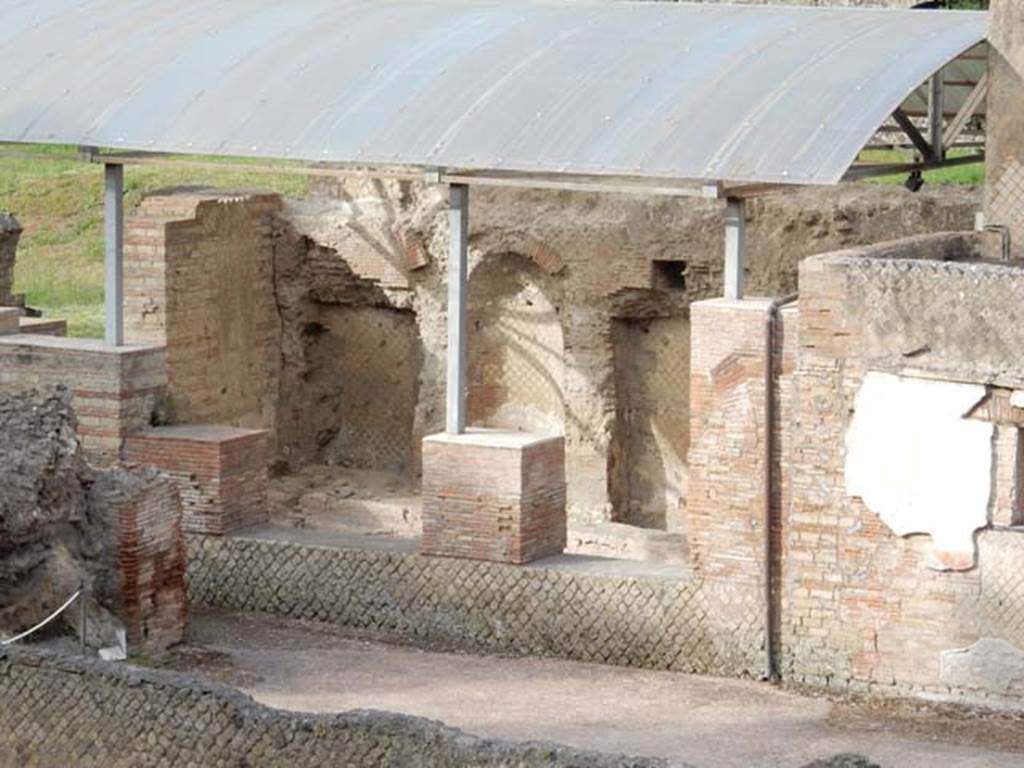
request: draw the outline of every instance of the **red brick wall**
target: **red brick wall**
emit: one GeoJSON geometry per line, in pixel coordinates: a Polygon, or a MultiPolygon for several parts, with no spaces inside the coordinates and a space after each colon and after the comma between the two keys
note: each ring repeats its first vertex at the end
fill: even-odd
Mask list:
{"type": "Polygon", "coordinates": [[[558,438],[507,441],[508,432],[493,438],[432,436],[423,442],[423,534],[419,551],[426,554],[514,563],[523,563],[545,556],[561,553],[566,543],[564,440],[558,438]]]}
{"type": "Polygon", "coordinates": [[[127,462],[156,468],[174,478],[180,491],[184,514],[184,529],[189,532],[219,535],[267,521],[267,433],[263,431],[200,425],[154,428],[131,435],[126,441],[124,453],[127,462]]]}
{"type": "Polygon", "coordinates": [[[168,387],[172,420],[183,423],[220,423],[273,430],[275,420],[280,349],[280,328],[274,284],[272,216],[282,205],[278,196],[207,191],[160,194],[144,200],[138,213],[127,220],[125,239],[125,338],[163,344],[167,347],[168,387]]]}
{"type": "MultiPolygon", "coordinates": [[[[943,657],[985,638],[1006,641],[1023,653],[1020,630],[1024,625],[1024,599],[1015,585],[1024,577],[1024,538],[1018,530],[998,527],[1013,522],[1010,497],[1015,493],[1016,434],[995,440],[997,484],[992,517],[996,528],[978,534],[978,567],[958,573],[931,570],[929,536],[898,537],[877,515],[845,490],[845,440],[858,390],[868,370],[898,372],[899,365],[964,380],[990,381],[993,370],[1014,376],[1013,367],[998,366],[998,352],[1014,348],[1016,329],[1010,324],[1002,331],[979,331],[989,314],[1010,311],[1000,296],[1018,280],[1006,269],[923,261],[867,260],[868,254],[839,254],[808,259],[801,267],[797,402],[786,422],[794,425],[792,458],[785,469],[793,490],[784,512],[781,609],[782,663],[787,677],[819,685],[849,686],[896,692],[957,693],[943,671],[943,657]],[[932,351],[906,359],[899,351],[923,347],[932,351]],[[990,282],[982,272],[995,270],[990,282]],[[949,296],[959,297],[954,304],[942,299],[949,296]],[[961,279],[972,287],[964,293],[961,279]]],[[[995,693],[981,683],[968,695],[995,693]]]]}
{"type": "Polygon", "coordinates": [[[188,603],[185,576],[187,561],[182,526],[182,510],[177,485],[169,479],[159,479],[149,483],[118,503],[116,509],[119,542],[118,563],[121,576],[121,619],[125,623],[130,652],[158,652],[183,640],[188,619],[188,603]]]}
{"type": "Polygon", "coordinates": [[[0,336],[0,388],[10,392],[63,384],[71,390],[72,402],[78,421],[78,435],[87,458],[94,463],[107,464],[118,460],[125,435],[149,425],[155,402],[165,392],[166,376],[164,349],[151,345],[132,345],[115,348],[94,340],[68,339],[30,335],[0,336]]]}

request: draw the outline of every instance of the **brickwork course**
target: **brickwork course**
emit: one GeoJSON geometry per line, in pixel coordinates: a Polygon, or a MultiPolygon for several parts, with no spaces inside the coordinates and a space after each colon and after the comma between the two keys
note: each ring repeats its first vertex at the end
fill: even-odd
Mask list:
{"type": "Polygon", "coordinates": [[[119,460],[125,437],[130,433],[149,426],[158,402],[164,394],[166,382],[166,360],[162,347],[142,344],[114,348],[97,341],[85,339],[67,339],[29,334],[0,336],[0,392],[16,393],[62,385],[68,385],[77,419],[77,434],[87,458],[95,464],[107,465],[119,460]]]}
{"type": "Polygon", "coordinates": [[[149,429],[132,434],[125,441],[124,458],[126,462],[155,468],[171,477],[179,491],[184,513],[183,523],[185,531],[220,535],[266,521],[268,516],[267,495],[267,435],[265,431],[206,425],[185,425],[149,429]]]}
{"type": "Polygon", "coordinates": [[[423,506],[423,532],[419,550],[425,554],[523,564],[546,556],[561,554],[566,545],[564,442],[562,438],[530,438],[518,432],[475,432],[461,437],[441,435],[428,438],[424,445],[423,506]]]}
{"type": "Polygon", "coordinates": [[[146,198],[137,212],[126,219],[124,267],[126,341],[160,345],[166,348],[168,417],[179,423],[207,423],[273,430],[279,360],[280,326],[274,292],[270,214],[280,208],[280,198],[270,194],[186,190],[176,194],[159,194],[146,198]]]}

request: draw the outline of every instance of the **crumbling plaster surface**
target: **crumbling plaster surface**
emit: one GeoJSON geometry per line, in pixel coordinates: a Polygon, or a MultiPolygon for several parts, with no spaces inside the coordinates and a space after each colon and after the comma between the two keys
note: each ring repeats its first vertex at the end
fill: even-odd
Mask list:
{"type": "Polygon", "coordinates": [[[1008,697],[1024,697],[1024,650],[1001,639],[983,638],[966,648],[952,650],[941,653],[941,678],[943,683],[960,690],[981,690],[1008,697]]]}
{"type": "Polygon", "coordinates": [[[855,400],[854,414],[846,436],[846,489],[851,496],[858,496],[899,536],[923,533],[932,536],[935,568],[963,570],[975,566],[975,531],[988,525],[992,481],[993,423],[966,419],[967,413],[987,395],[985,386],[904,377],[872,372],[866,375],[855,400]]]}
{"type": "MultiPolygon", "coordinates": [[[[626,455],[615,447],[623,375],[616,374],[612,321],[666,321],[684,334],[690,301],[721,295],[723,211],[715,201],[478,188],[470,194],[470,267],[474,275],[502,273],[493,263],[518,259],[533,262],[534,279],[546,283],[543,293],[560,320],[562,340],[561,372],[552,353],[546,374],[563,393],[570,520],[578,524],[630,517],[612,501],[631,497],[616,486],[625,475],[609,463],[609,457],[626,455]],[[652,261],[683,262],[686,286],[671,291],[657,282],[652,261]]],[[[304,424],[300,414],[308,404],[297,370],[315,376],[302,358],[301,329],[329,303],[360,303],[414,313],[421,350],[412,432],[415,476],[421,437],[443,429],[446,334],[447,199],[443,189],[416,183],[320,181],[313,200],[286,202],[283,214],[292,250],[283,260],[279,239],[277,295],[282,312],[284,347],[281,388],[285,423],[304,424]],[[394,268],[404,272],[400,280],[381,277],[394,268]]],[[[797,289],[797,265],[802,257],[832,249],[888,239],[894,234],[970,229],[979,200],[977,190],[935,187],[914,195],[895,187],[851,185],[750,201],[748,287],[751,294],[780,295],[797,289]]],[[[647,465],[635,472],[639,488],[659,473],[670,476],[684,504],[686,467],[670,461],[661,468],[647,465]]],[[[657,521],[681,516],[681,510],[661,510],[666,501],[643,493],[635,519],[657,521]]],[[[317,450],[290,448],[304,440],[297,426],[282,440],[284,458],[292,463],[313,459],[317,450]]],[[[664,451],[685,456],[685,434],[671,434],[645,454],[649,459],[664,451]]],[[[673,344],[653,345],[643,364],[670,368],[672,360],[658,360],[659,349],[670,357],[679,353],[673,344]]],[[[686,425],[687,375],[682,375],[678,394],[679,424],[686,425]]]]}

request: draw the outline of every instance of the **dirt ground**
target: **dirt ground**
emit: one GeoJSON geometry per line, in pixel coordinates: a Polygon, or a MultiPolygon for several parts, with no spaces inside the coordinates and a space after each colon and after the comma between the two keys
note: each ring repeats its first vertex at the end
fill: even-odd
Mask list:
{"type": "Polygon", "coordinates": [[[469,656],[387,644],[343,633],[332,626],[259,615],[206,612],[195,616],[190,642],[162,661],[161,666],[205,675],[240,688],[267,705],[296,711],[333,712],[359,708],[395,711],[439,720],[480,736],[517,740],[545,739],[594,750],[665,758],[705,768],[792,768],[842,752],[859,753],[888,768],[1024,768],[1024,714],[973,711],[930,703],[816,696],[754,682],[700,677],[547,659],[519,659],[469,656]]]}

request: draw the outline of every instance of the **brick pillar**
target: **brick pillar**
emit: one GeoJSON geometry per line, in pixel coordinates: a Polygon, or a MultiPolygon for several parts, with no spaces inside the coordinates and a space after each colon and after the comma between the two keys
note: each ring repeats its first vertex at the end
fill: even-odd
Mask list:
{"type": "Polygon", "coordinates": [[[992,0],[991,11],[993,20],[990,41],[989,64],[991,79],[987,110],[987,176],[985,202],[986,220],[989,224],[1002,225],[1009,227],[1015,257],[1024,257],[1024,120],[1020,119],[1024,111],[1024,4],[1017,0],[992,0]]]}
{"type": "Polygon", "coordinates": [[[563,552],[566,542],[565,442],[562,438],[499,430],[473,429],[462,435],[435,435],[425,438],[423,446],[423,533],[420,550],[422,554],[522,563],[563,552]]]}
{"type": "MultiPolygon", "coordinates": [[[[714,631],[734,638],[744,654],[735,663],[757,675],[764,670],[763,648],[765,615],[764,582],[766,438],[765,401],[766,325],[772,299],[755,298],[736,301],[721,299],[698,302],[690,306],[691,334],[689,488],[686,529],[691,560],[713,612],[707,620],[714,631]]],[[[783,471],[792,448],[790,432],[795,396],[796,308],[782,310],[775,332],[775,416],[772,434],[774,445],[775,490],[770,500],[774,520],[779,520],[788,494],[788,477],[783,471]]],[[[777,526],[773,526],[773,574],[778,595],[781,537],[777,526]]]]}
{"type": "Polygon", "coordinates": [[[129,649],[133,653],[156,653],[183,641],[188,619],[188,601],[185,574],[187,562],[182,526],[182,508],[176,483],[151,471],[131,471],[117,468],[100,475],[91,493],[93,510],[109,519],[115,532],[117,581],[113,592],[106,595],[125,627],[129,649]]]}
{"type": "Polygon", "coordinates": [[[765,440],[765,328],[770,299],[747,299],[736,301],[717,299],[691,304],[691,445],[689,453],[690,488],[687,506],[687,535],[694,566],[703,576],[747,584],[761,583],[765,440]]]}
{"type": "Polygon", "coordinates": [[[240,194],[207,189],[155,195],[145,198],[137,214],[127,219],[125,237],[125,335],[128,340],[166,345],[168,372],[167,392],[171,419],[181,423],[217,423],[272,431],[275,425],[280,357],[280,320],[275,297],[272,234],[273,216],[282,204],[278,195],[253,193],[240,194]]]}

